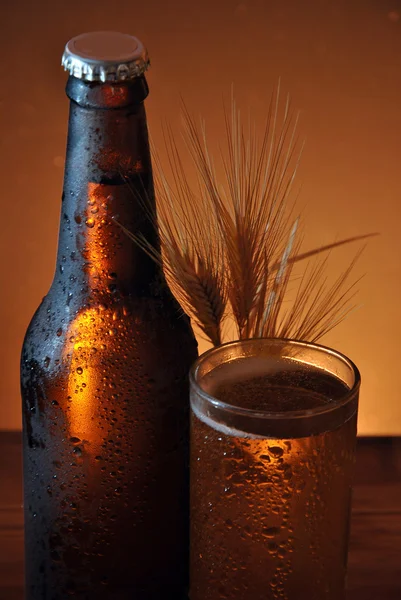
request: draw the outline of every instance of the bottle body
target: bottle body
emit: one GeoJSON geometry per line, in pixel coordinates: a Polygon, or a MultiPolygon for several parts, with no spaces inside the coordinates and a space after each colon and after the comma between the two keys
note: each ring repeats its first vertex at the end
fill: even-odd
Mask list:
{"type": "Polygon", "coordinates": [[[121,306],[91,304],[82,308],[72,321],[65,321],[61,336],[55,329],[47,338],[46,316],[53,313],[55,300],[50,292],[37,313],[25,342],[23,384],[25,424],[24,433],[27,600],[61,600],[69,595],[84,599],[160,598],[162,589],[166,598],[181,598],[185,587],[187,552],[187,367],[192,358],[190,351],[183,359],[182,350],[191,344],[185,319],[177,314],[166,315],[166,301],[127,301],[121,306]]]}
{"type": "Polygon", "coordinates": [[[143,252],[136,248],[115,222],[114,216],[130,230],[139,231],[153,244],[158,242],[156,228],[144,210],[144,198],[151,203],[153,191],[143,100],[129,83],[119,88],[124,97],[119,106],[115,86],[89,85],[70,79],[71,112],[57,266],[53,284],[31,322],[24,343],[21,366],[24,431],[24,491],[26,554],[26,600],[63,600],[70,596],[83,600],[153,600],[157,598],[184,598],[187,584],[188,540],[188,370],[196,355],[196,344],[190,325],[169,290],[163,276],[143,252]],[[116,107],[101,107],[102,97],[108,102],[111,90],[116,107]]]}

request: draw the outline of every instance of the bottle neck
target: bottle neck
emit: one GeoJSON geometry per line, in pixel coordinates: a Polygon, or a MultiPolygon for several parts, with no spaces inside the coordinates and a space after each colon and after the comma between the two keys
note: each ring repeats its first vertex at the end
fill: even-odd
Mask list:
{"type": "Polygon", "coordinates": [[[160,268],[126,234],[118,223],[134,234],[140,235],[153,246],[159,247],[158,235],[154,217],[155,205],[152,172],[145,111],[143,101],[148,91],[145,79],[141,77],[131,82],[115,84],[92,84],[70,77],[67,86],[67,94],[71,100],[63,196],[59,240],[58,261],[55,281],[59,281],[64,289],[74,287],[93,293],[147,293],[150,287],[160,276],[160,268]]]}

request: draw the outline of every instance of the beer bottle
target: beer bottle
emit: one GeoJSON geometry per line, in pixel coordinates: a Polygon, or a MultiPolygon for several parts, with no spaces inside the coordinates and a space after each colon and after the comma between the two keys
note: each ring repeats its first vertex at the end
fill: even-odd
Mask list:
{"type": "Polygon", "coordinates": [[[168,288],[161,268],[130,240],[118,223],[158,247],[158,233],[154,217],[154,192],[144,103],[148,90],[144,74],[148,64],[147,52],[136,38],[108,31],[79,35],[67,44],[62,62],[70,74],[66,91],[71,102],[56,273],[50,289],[30,323],[24,342],[21,363],[24,451],[24,496],[26,548],[26,600],[66,600],[69,596],[81,600],[175,600],[185,597],[187,582],[188,542],[188,371],[198,352],[190,324],[168,288]]]}

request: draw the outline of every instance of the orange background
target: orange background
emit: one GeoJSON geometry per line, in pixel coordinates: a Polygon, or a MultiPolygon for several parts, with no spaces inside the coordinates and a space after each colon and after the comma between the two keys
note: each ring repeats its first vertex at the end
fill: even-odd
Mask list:
{"type": "MultiPolygon", "coordinates": [[[[0,49],[1,190],[0,253],[1,284],[0,305],[1,356],[0,399],[0,428],[20,429],[19,354],[25,330],[32,315],[51,282],[55,260],[69,102],[64,95],[66,76],[58,63],[66,40],[87,30],[115,29],[139,36],[148,47],[153,64],[148,79],[152,91],[147,103],[149,124],[156,142],[160,139],[160,121],[166,117],[178,131],[180,93],[193,113],[204,115],[215,142],[221,130],[221,97],[229,96],[232,82],[240,105],[251,108],[256,121],[261,123],[271,92],[279,78],[301,112],[301,133],[308,138],[297,182],[301,188],[299,206],[305,207],[306,235],[304,249],[340,238],[378,230],[382,235],[371,240],[354,274],[366,274],[360,285],[358,301],[364,305],[343,324],[322,341],[348,354],[359,366],[363,378],[359,424],[360,434],[401,434],[401,390],[398,359],[401,334],[401,234],[401,4],[400,0],[204,0],[145,0],[141,2],[113,0],[55,2],[16,0],[2,15],[0,49]]],[[[334,276],[343,268],[352,249],[334,253],[329,264],[334,276]]]]}

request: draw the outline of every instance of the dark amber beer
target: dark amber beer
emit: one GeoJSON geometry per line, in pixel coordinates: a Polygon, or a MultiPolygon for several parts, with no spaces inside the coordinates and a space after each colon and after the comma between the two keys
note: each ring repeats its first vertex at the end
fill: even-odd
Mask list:
{"type": "Polygon", "coordinates": [[[252,340],[222,346],[201,357],[192,372],[191,511],[191,600],[344,600],[349,528],[350,504],[356,431],[359,373],[350,361],[332,350],[315,345],[277,340],[252,340]]]}
{"type": "Polygon", "coordinates": [[[144,100],[149,92],[144,75],[149,60],[141,43],[133,37],[109,32],[82,35],[68,42],[62,63],[70,73],[67,85],[70,109],[67,151],[56,272],[51,288],[32,319],[23,346],[21,368],[23,410],[26,561],[26,600],[65,600],[69,597],[85,600],[152,600],[185,598],[187,584],[188,528],[188,389],[187,372],[196,355],[196,343],[189,322],[166,285],[162,270],[128,238],[116,221],[157,247],[158,235],[154,217],[155,204],[144,100]]]}

